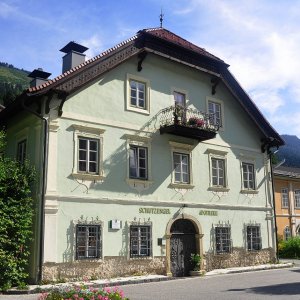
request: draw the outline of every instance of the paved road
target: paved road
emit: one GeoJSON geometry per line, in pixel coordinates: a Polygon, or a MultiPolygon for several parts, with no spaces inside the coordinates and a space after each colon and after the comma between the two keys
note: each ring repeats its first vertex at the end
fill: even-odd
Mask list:
{"type": "MultiPolygon", "coordinates": [[[[294,268],[234,274],[212,276],[208,277],[179,279],[163,282],[130,285],[122,287],[126,296],[133,300],[182,300],[180,299],[189,300],[225,300],[264,299],[270,299],[274,300],[279,299],[295,299],[300,300],[300,266],[294,268]]],[[[0,300],[34,300],[38,299],[38,295],[0,295],[0,300]]]]}
{"type": "Polygon", "coordinates": [[[240,300],[249,299],[290,299],[300,299],[300,267],[281,270],[260,271],[248,273],[221,275],[213,277],[193,278],[164,282],[139,285],[123,286],[125,293],[131,300],[182,300],[197,300],[201,299],[210,300],[231,300],[236,299],[240,300]]]}

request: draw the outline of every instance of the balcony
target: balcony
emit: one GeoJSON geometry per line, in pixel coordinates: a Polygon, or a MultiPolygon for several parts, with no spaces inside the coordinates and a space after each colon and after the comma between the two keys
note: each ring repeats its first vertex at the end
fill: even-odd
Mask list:
{"type": "Polygon", "coordinates": [[[219,125],[214,123],[214,116],[215,115],[201,112],[195,109],[183,107],[184,106],[175,105],[166,108],[161,111],[160,118],[160,134],[168,133],[174,135],[186,137],[198,140],[199,142],[211,139],[215,137],[217,132],[219,129],[219,125]]]}

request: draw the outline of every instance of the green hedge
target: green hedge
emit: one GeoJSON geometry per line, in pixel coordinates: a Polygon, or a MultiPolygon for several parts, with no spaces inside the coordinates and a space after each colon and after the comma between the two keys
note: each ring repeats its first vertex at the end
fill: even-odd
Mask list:
{"type": "Polygon", "coordinates": [[[290,238],[287,240],[283,240],[279,242],[278,248],[279,252],[279,256],[282,258],[300,258],[300,237],[293,237],[295,238],[290,238]]]}

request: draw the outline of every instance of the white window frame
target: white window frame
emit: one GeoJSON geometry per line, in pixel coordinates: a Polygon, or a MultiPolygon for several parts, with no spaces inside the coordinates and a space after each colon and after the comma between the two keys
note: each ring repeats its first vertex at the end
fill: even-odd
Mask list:
{"type": "Polygon", "coordinates": [[[129,229],[130,231],[130,258],[152,257],[152,233],[151,226],[149,225],[130,225],[129,229]],[[145,238],[143,235],[142,229],[146,229],[146,243],[148,244],[146,249],[147,253],[146,254],[142,254],[142,248],[143,240],[141,239],[145,238]],[[136,242],[138,254],[133,254],[133,240],[136,242]],[[134,238],[132,236],[132,229],[135,228],[139,231],[137,231],[138,236],[134,238]]]}
{"type": "Polygon", "coordinates": [[[129,158],[129,178],[132,179],[147,180],[148,178],[148,148],[146,147],[129,144],[129,149],[130,153],[129,158]],[[131,156],[132,150],[134,154],[135,166],[134,170],[135,168],[136,175],[132,175],[131,172],[131,156]],[[144,161],[145,166],[141,166],[141,161],[144,161]],[[143,152],[144,150],[144,157],[141,157],[141,152],[143,152]],[[140,175],[144,169],[144,176],[140,175]]]}
{"type": "Polygon", "coordinates": [[[262,241],[261,232],[261,228],[260,224],[247,224],[245,229],[246,233],[246,250],[249,251],[258,251],[262,249],[262,241]],[[250,229],[251,228],[256,229],[256,234],[258,231],[258,236],[254,236],[253,233],[253,232],[248,233],[248,229],[250,229]],[[258,249],[255,249],[255,245],[258,245],[258,249]]]}
{"type": "Polygon", "coordinates": [[[97,260],[102,258],[102,228],[100,224],[76,224],[76,247],[75,245],[76,251],[75,250],[76,256],[76,260],[97,259],[97,260]],[[79,247],[78,243],[79,237],[79,227],[85,228],[84,236],[85,240],[84,242],[85,244],[85,255],[81,256],[79,256],[78,252],[78,247],[79,247]],[[95,236],[96,234],[96,243],[95,247],[91,247],[89,243],[91,235],[91,229],[96,229],[95,236]],[[96,255],[92,256],[89,255],[89,251],[91,248],[95,248],[96,255]]]}
{"type": "Polygon", "coordinates": [[[207,152],[208,152],[209,166],[209,190],[216,191],[225,192],[229,191],[228,183],[227,166],[227,156],[228,152],[226,151],[217,150],[213,149],[208,149],[207,152]],[[223,186],[219,185],[214,185],[213,182],[213,174],[212,169],[213,171],[212,161],[213,159],[220,160],[224,161],[224,184],[223,186]]]}
{"type": "MultiPolygon", "coordinates": [[[[221,113],[220,114],[221,124],[219,124],[219,130],[225,130],[225,126],[224,111],[224,105],[223,101],[212,97],[206,97],[206,101],[207,113],[210,113],[209,107],[209,103],[211,103],[216,104],[220,106],[221,113]]],[[[217,118],[214,118],[214,124],[216,119],[217,118]]]]}
{"type": "Polygon", "coordinates": [[[130,74],[127,74],[126,81],[126,96],[125,94],[126,100],[126,110],[148,115],[150,114],[150,81],[142,77],[130,74]],[[145,85],[144,98],[144,107],[139,107],[138,105],[134,106],[131,103],[131,89],[130,82],[133,81],[144,84],[145,85]]]}
{"type": "MultiPolygon", "coordinates": [[[[137,221],[127,221],[128,227],[128,253],[127,255],[128,259],[142,259],[140,258],[147,259],[152,259],[153,257],[153,225],[151,221],[150,220],[146,221],[141,221],[140,219],[137,221]],[[132,255],[132,247],[131,249],[132,244],[131,229],[133,227],[148,227],[149,229],[149,240],[150,244],[149,251],[148,255],[140,255],[140,252],[141,248],[138,249],[139,253],[135,255],[132,255]]],[[[141,244],[140,235],[138,238],[138,248],[141,244]]]]}
{"type": "Polygon", "coordinates": [[[281,207],[287,209],[289,206],[289,189],[287,188],[281,188],[281,207]]]}
{"type": "Polygon", "coordinates": [[[95,181],[104,179],[103,168],[103,135],[105,130],[97,128],[90,127],[73,124],[72,126],[74,129],[73,144],[74,142],[74,155],[73,168],[72,173],[73,177],[86,180],[93,180],[95,181]],[[81,138],[93,140],[98,140],[98,154],[97,158],[98,164],[98,168],[97,173],[83,172],[79,171],[79,139],[81,138]]]}
{"type": "Polygon", "coordinates": [[[246,160],[242,159],[240,163],[241,175],[241,193],[248,194],[256,194],[258,193],[256,180],[257,176],[256,171],[257,170],[256,167],[255,160],[246,160]],[[244,178],[244,170],[243,166],[245,165],[249,165],[253,166],[253,183],[254,187],[253,188],[245,187],[245,182],[243,181],[248,180],[244,178]]]}
{"type": "Polygon", "coordinates": [[[132,187],[137,187],[142,184],[145,188],[149,188],[149,186],[153,183],[152,178],[152,170],[151,165],[152,167],[151,156],[151,143],[152,139],[151,138],[147,136],[129,135],[125,135],[126,140],[127,160],[127,171],[126,180],[128,184],[132,187]],[[131,146],[135,147],[139,147],[146,148],[147,150],[147,178],[143,179],[144,178],[131,178],[130,173],[130,168],[129,164],[130,160],[130,148],[131,146]]]}
{"type": "Polygon", "coordinates": [[[231,253],[232,249],[231,229],[231,228],[230,224],[220,224],[222,223],[214,225],[214,233],[215,253],[218,254],[224,254],[231,253]],[[220,233],[223,234],[221,235],[226,234],[230,237],[226,239],[225,238],[221,236],[221,239],[219,243],[220,243],[222,247],[221,251],[217,249],[217,245],[218,243],[217,236],[218,238],[217,232],[220,228],[220,230],[224,229],[228,230],[228,233],[220,233]],[[228,250],[229,251],[226,251],[222,250],[223,248],[224,250],[224,243],[225,241],[225,245],[228,250]]]}
{"type": "Polygon", "coordinates": [[[295,189],[294,192],[295,209],[300,209],[300,189],[295,189]]]}
{"type": "Polygon", "coordinates": [[[181,88],[173,87],[171,87],[170,94],[171,95],[170,98],[170,105],[173,106],[175,105],[175,93],[181,94],[185,96],[185,102],[184,106],[187,107],[188,105],[189,100],[188,91],[181,88]]]}
{"type": "Polygon", "coordinates": [[[193,181],[192,159],[192,151],[194,147],[194,145],[179,143],[170,141],[169,143],[171,147],[171,160],[172,164],[171,168],[172,168],[171,182],[170,186],[174,188],[183,189],[190,189],[194,188],[193,181]],[[188,165],[189,173],[189,183],[180,182],[176,182],[175,177],[175,171],[174,164],[175,166],[174,159],[174,154],[180,154],[187,155],[189,159],[189,167],[188,165]]]}

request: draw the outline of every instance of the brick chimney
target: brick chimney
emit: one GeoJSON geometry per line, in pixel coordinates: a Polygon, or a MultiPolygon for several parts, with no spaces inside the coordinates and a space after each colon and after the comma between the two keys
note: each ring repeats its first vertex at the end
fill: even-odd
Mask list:
{"type": "Polygon", "coordinates": [[[33,79],[31,80],[30,84],[30,87],[36,87],[48,81],[48,78],[51,74],[52,73],[44,72],[42,68],[39,68],[34,70],[27,76],[33,79]]]}
{"type": "Polygon", "coordinates": [[[67,54],[63,56],[62,73],[63,73],[79,65],[85,61],[85,54],[83,54],[88,48],[72,41],[73,42],[70,42],[59,51],[63,52],[67,54]]]}

